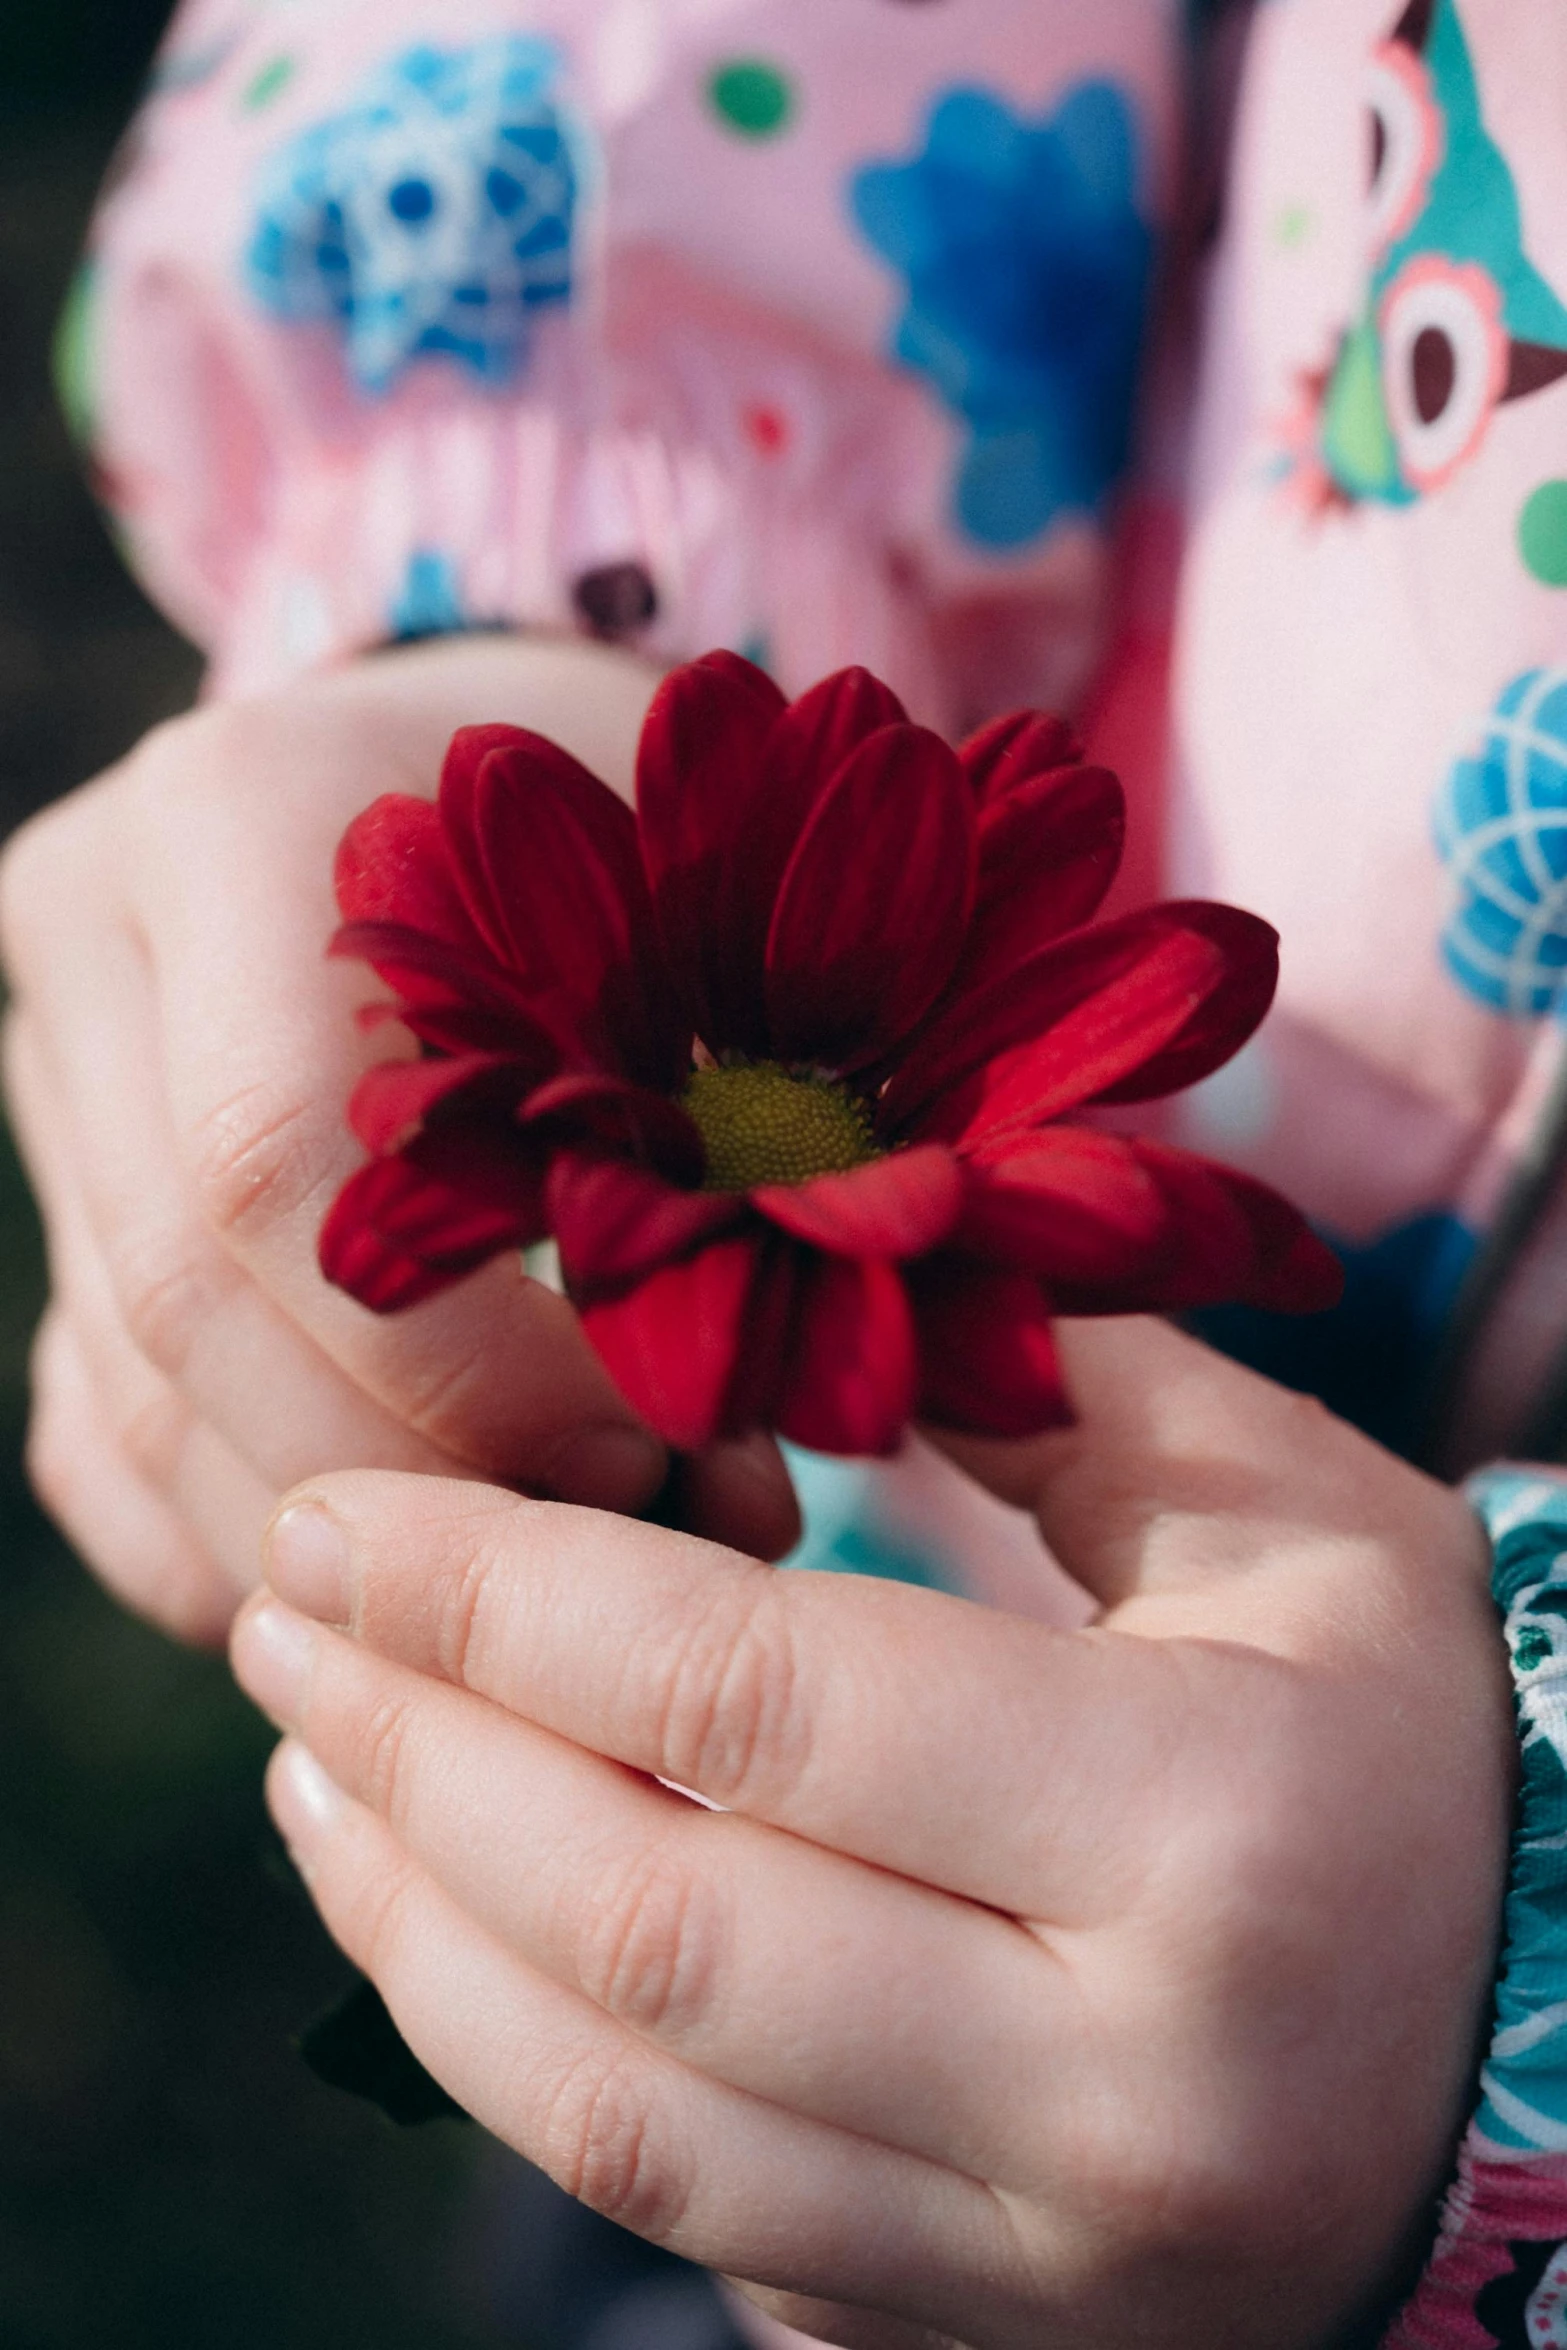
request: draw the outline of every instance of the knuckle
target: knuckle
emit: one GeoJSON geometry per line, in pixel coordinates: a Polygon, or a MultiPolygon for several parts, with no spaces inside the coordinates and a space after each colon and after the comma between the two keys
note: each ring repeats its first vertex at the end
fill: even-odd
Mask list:
{"type": "Polygon", "coordinates": [[[544,2167],[575,2199],[636,2234],[654,2241],[665,2240],[677,2227],[689,2202],[690,2184],[655,2124],[647,2068],[624,2052],[599,2049],[580,2058],[555,2087],[544,2119],[541,2152],[544,2167]]]}
{"type": "Polygon", "coordinates": [[[396,1689],[378,1692],[365,1707],[355,1729],[355,1777],[361,1800],[396,1829],[405,1817],[416,1703],[404,1692],[396,1689]]]}
{"type": "Polygon", "coordinates": [[[1073,2192],[1082,2209],[1112,2220],[1124,2254],[1134,2261],[1158,2262],[1170,2258],[1244,2260],[1286,2247],[1292,2231],[1302,2225],[1302,2206],[1270,2143],[1270,2132],[1221,2111],[1216,2102],[1203,2107],[1122,2097],[1073,2147],[1073,2192]]]}
{"type": "Polygon", "coordinates": [[[658,1842],[634,1854],[613,1883],[592,1885],[581,1935],[579,1973],[585,1993],[608,2012],[642,2032],[661,2037],[680,2037],[696,2027],[711,2008],[723,1937],[722,1923],[715,1891],[658,1842]]]}
{"type": "Polygon", "coordinates": [[[159,1370],[175,1380],[183,1373],[197,1335],[218,1303],[219,1269],[201,1234],[187,1224],[172,1223],[119,1229],[105,1235],[104,1254],[111,1290],[127,1333],[137,1350],[159,1370]]]}
{"type": "MultiPolygon", "coordinates": [[[[389,1862],[347,1886],[333,1906],[341,1938],[360,1969],[378,1983],[395,1983],[408,1942],[419,1889],[418,1875],[412,1864],[401,1859],[389,1862]]],[[[332,1898],[318,1876],[313,1882],[314,1895],[325,1904],[332,1898]]]]}
{"type": "Polygon", "coordinates": [[[798,1655],[789,1616],[772,1582],[721,1586],[708,1597],[704,1614],[681,1645],[670,1669],[663,1700],[658,1745],[668,1764],[666,1775],[735,1808],[760,1800],[775,1806],[800,1781],[808,1758],[810,1742],[798,1655]]]}
{"type": "Polygon", "coordinates": [[[196,1201],[205,1226],[223,1239],[242,1240],[251,1232],[275,1227],[300,1209],[315,1194],[323,1169],[315,1147],[315,1106],[291,1093],[280,1096],[274,1084],[253,1083],[205,1112],[188,1135],[188,1163],[196,1201]]]}
{"type": "Polygon", "coordinates": [[[118,1400],[110,1409],[111,1430],[118,1447],[133,1469],[154,1488],[164,1492],[174,1483],[192,1424],[192,1415],[176,1391],[162,1381],[147,1384],[135,1397],[118,1400]]]}

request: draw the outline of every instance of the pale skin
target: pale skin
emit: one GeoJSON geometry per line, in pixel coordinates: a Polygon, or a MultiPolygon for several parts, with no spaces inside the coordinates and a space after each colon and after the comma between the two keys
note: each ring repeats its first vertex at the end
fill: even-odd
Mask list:
{"type": "Polygon", "coordinates": [[[1329,1417],[1155,1323],[1076,1324],[1062,1332],[1079,1427],[1024,1447],[954,1447],[971,1475],[1036,1513],[1046,1542],[1103,1610],[1091,1630],[1065,1633],[928,1592],[766,1570],[793,1529],[783,1472],[767,1446],[721,1450],[694,1480],[701,1539],[630,1521],[665,1465],[608,1386],[562,1305],[500,1265],[399,1321],[378,1322],[319,1282],[314,1233],[356,1152],[341,1123],[364,975],[322,962],[332,844],[376,790],[429,789],[450,728],[480,715],[540,725],[623,785],[649,677],[617,656],[472,643],[386,659],[323,686],[183,722],[23,835],[1,874],[12,1098],[49,1229],[54,1297],[39,1349],[34,1474],[83,1552],[126,1600],[189,1636],[216,1638],[266,1559],[232,1634],[239,1678],[287,1733],[268,1780],[272,1807],[332,1932],[377,1981],[424,2062],[485,2124],[619,2220],[746,2281],[774,2312],[849,2349],[1291,2350],[1330,2343],[1385,2290],[1452,2158],[1486,2009],[1507,1851],[1511,1713],[1479,1530],[1463,1503],[1329,1417]]]}

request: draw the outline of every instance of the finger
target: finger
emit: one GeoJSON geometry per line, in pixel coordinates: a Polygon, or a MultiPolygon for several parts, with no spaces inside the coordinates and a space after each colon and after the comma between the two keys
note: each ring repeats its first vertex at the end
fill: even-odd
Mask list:
{"type": "Polygon", "coordinates": [[[761,2350],[797,2350],[801,2340],[825,2342],[840,2350],[965,2350],[951,2335],[939,2335],[922,2325],[912,2325],[879,2312],[854,2309],[734,2280],[739,2292],[751,2306],[742,2323],[761,2350]]]}
{"type": "Polygon", "coordinates": [[[269,1773],[269,1801],[331,1933],[377,1984],[412,2049],[459,2102],[577,2197],[626,2227],[695,2260],[758,2280],[901,2311],[927,2292],[934,2245],[999,2298],[1019,2259],[1002,2206],[983,2187],[913,2158],[811,2123],[698,2075],[514,1958],[464,1915],[403,1850],[383,1823],[342,1795],[302,1748],[285,1741],[269,1773]]]}
{"type": "Polygon", "coordinates": [[[759,1433],[749,1438],[719,1443],[697,1456],[682,1456],[674,1463],[661,1500],[667,1508],[651,1513],[657,1520],[767,1562],[783,1557],[801,1538],[801,1515],[793,1484],[775,1439],[759,1433]]]}
{"type": "Polygon", "coordinates": [[[458,1682],[577,1744],[699,1792],[713,1802],[975,1900],[1064,1922],[1119,1903],[1189,1788],[1183,1776],[1209,1755],[1188,1739],[1196,1682],[1157,1642],[1058,1632],[941,1594],[854,1577],[767,1571],[729,1551],[656,1528],[468,1486],[353,1474],[317,1482],[273,1523],[265,1574],[278,1595],[416,1670],[458,1682]]]}
{"type": "MultiPolygon", "coordinates": [[[[155,953],[155,980],[177,1155],[208,1228],[288,1315],[396,1418],[463,1463],[597,1506],[637,1509],[659,1489],[665,1454],[615,1389],[564,1300],[526,1277],[516,1256],[496,1260],[448,1292],[397,1316],[377,1317],[325,1282],[317,1266],[317,1238],[334,1197],[363,1156],[346,1123],[346,1100],[368,1057],[352,1008],[386,992],[362,970],[324,960],[337,920],[331,889],[333,855],[345,821],[386,788],[433,790],[445,736],[426,727],[416,756],[403,710],[363,700],[347,711],[327,699],[292,710],[275,743],[253,725],[233,747],[228,789],[214,793],[209,774],[181,768],[163,787],[163,817],[184,835],[192,867],[229,877],[224,894],[171,888],[164,856],[142,857],[133,874],[136,906],[155,953]],[[326,820],[304,808],[335,775],[361,780],[326,796],[326,820]],[[256,797],[271,794],[270,822],[257,820],[256,797]],[[300,780],[278,790],[286,762],[300,780]]],[[[140,827],[138,841],[158,845],[151,827],[140,827]]]]}
{"type": "Polygon", "coordinates": [[[1080,2091],[1073,2051],[1082,2021],[1067,1971],[1010,1921],[731,1814],[716,1814],[454,1688],[385,1661],[267,1598],[249,1607],[234,1629],[232,1652],[237,1678],[278,1724],[304,1740],[338,1787],[386,1820],[404,1850],[506,1949],[703,2073],[807,2117],[1022,2191],[1037,2189],[1048,2138],[1063,2130],[1080,2091]],[[1007,2019],[1026,2018],[1036,2078],[1027,2080],[1007,2019]],[[933,2033],[933,2013],[954,2019],[933,2033]]]}
{"type": "MultiPolygon", "coordinates": [[[[32,828],[6,863],[6,938],[41,1051],[58,1084],[67,1143],[79,1157],[83,1193],[133,1339],[235,1441],[273,1440],[273,1462],[302,1429],[316,1459],[491,1469],[610,1506],[639,1506],[661,1483],[664,1455],[612,1387],[565,1305],[504,1260],[410,1316],[381,1321],[326,1284],[316,1266],[316,1235],[332,1196],[359,1159],[343,1110],[366,1050],[352,1023],[355,976],[325,962],[335,825],[280,803],[280,771],[228,773],[216,791],[209,759],[222,744],[186,736],[175,782],[165,754],[151,814],[132,797],[95,797],[32,828]],[[126,904],[158,955],[157,969],[121,914],[126,904]],[[190,877],[217,873],[225,887],[191,887],[190,877]]],[[[367,776],[355,802],[385,783],[367,776]]]]}
{"type": "Polygon", "coordinates": [[[6,1075],[28,1164],[50,1234],[71,1235],[61,1264],[93,1262],[104,1269],[104,1309],[132,1346],[240,1451],[275,1496],[313,1468],[355,1462],[455,1474],[467,1465],[403,1424],[339,1368],[269,1297],[197,1217],[162,1098],[162,1076],[153,1047],[156,1016],[145,962],[132,941],[99,941],[101,999],[92,1007],[90,1028],[49,1054],[38,1014],[23,1008],[6,1025],[6,1075]],[[72,1113],[84,1107],[90,1130],[81,1134],[72,1113]]]}
{"type": "Polygon", "coordinates": [[[36,1491],[79,1554],[122,1603],[180,1639],[200,1645],[221,1646],[241,1593],[185,1525],[145,1481],[135,1475],[118,1452],[80,1354],[63,1319],[50,1314],[41,1327],[33,1355],[33,1408],[27,1443],[27,1468],[36,1491]]]}
{"type": "Polygon", "coordinates": [[[1265,1559],[1274,1582],[1297,1533],[1302,1556],[1337,1534],[1366,1545],[1385,1535],[1406,1550],[1424,1522],[1433,1547],[1451,1547],[1455,1496],[1391,1456],[1314,1401],[1264,1379],[1158,1319],[1114,1318],[1061,1322],[1056,1333],[1077,1424],[1021,1444],[1000,1444],[931,1431],[933,1441],[992,1492],[1035,1511],[1045,1540],[1066,1569],[1108,1607],[1140,1594],[1191,1590],[1246,1575],[1265,1559]]]}

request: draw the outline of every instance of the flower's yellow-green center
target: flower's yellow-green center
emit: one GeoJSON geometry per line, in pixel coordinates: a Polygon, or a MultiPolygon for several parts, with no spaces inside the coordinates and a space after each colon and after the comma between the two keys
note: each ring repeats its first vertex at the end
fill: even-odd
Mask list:
{"type": "Polygon", "coordinates": [[[741,1190],[760,1185],[800,1183],[817,1174],[849,1170],[883,1155],[874,1142],[868,1109],[847,1087],[823,1078],[794,1076],[775,1062],[695,1069],[683,1097],[683,1105],[702,1134],[707,1160],[705,1189],[741,1190]]]}

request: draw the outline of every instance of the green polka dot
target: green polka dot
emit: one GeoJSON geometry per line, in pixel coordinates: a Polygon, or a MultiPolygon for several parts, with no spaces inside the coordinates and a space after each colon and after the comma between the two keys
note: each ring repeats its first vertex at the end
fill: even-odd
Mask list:
{"type": "Polygon", "coordinates": [[[1567,480],[1555,479],[1539,485],[1524,503],[1518,522],[1518,547],[1526,569],[1538,580],[1551,587],[1567,587],[1567,480]]]}
{"type": "Polygon", "coordinates": [[[1277,242],[1286,248],[1292,248],[1302,243],[1309,234],[1312,226],[1312,214],[1307,206],[1296,203],[1283,206],[1275,216],[1274,231],[1277,242]]]}
{"type": "Polygon", "coordinates": [[[787,77],[764,59],[744,58],[727,62],[713,71],[708,84],[708,96],[715,113],[732,129],[747,139],[762,140],[777,136],[787,127],[795,108],[794,93],[787,77]]]}
{"type": "Polygon", "coordinates": [[[296,70],[296,59],[281,54],[270,61],[255,75],[242,94],[241,105],[246,111],[258,111],[276,99],[292,79],[296,70]]]}
{"type": "Polygon", "coordinates": [[[55,331],[52,356],[56,391],[73,436],[84,446],[92,439],[95,428],[96,387],[95,318],[96,276],[91,263],[82,263],[72,282],[55,331]]]}

